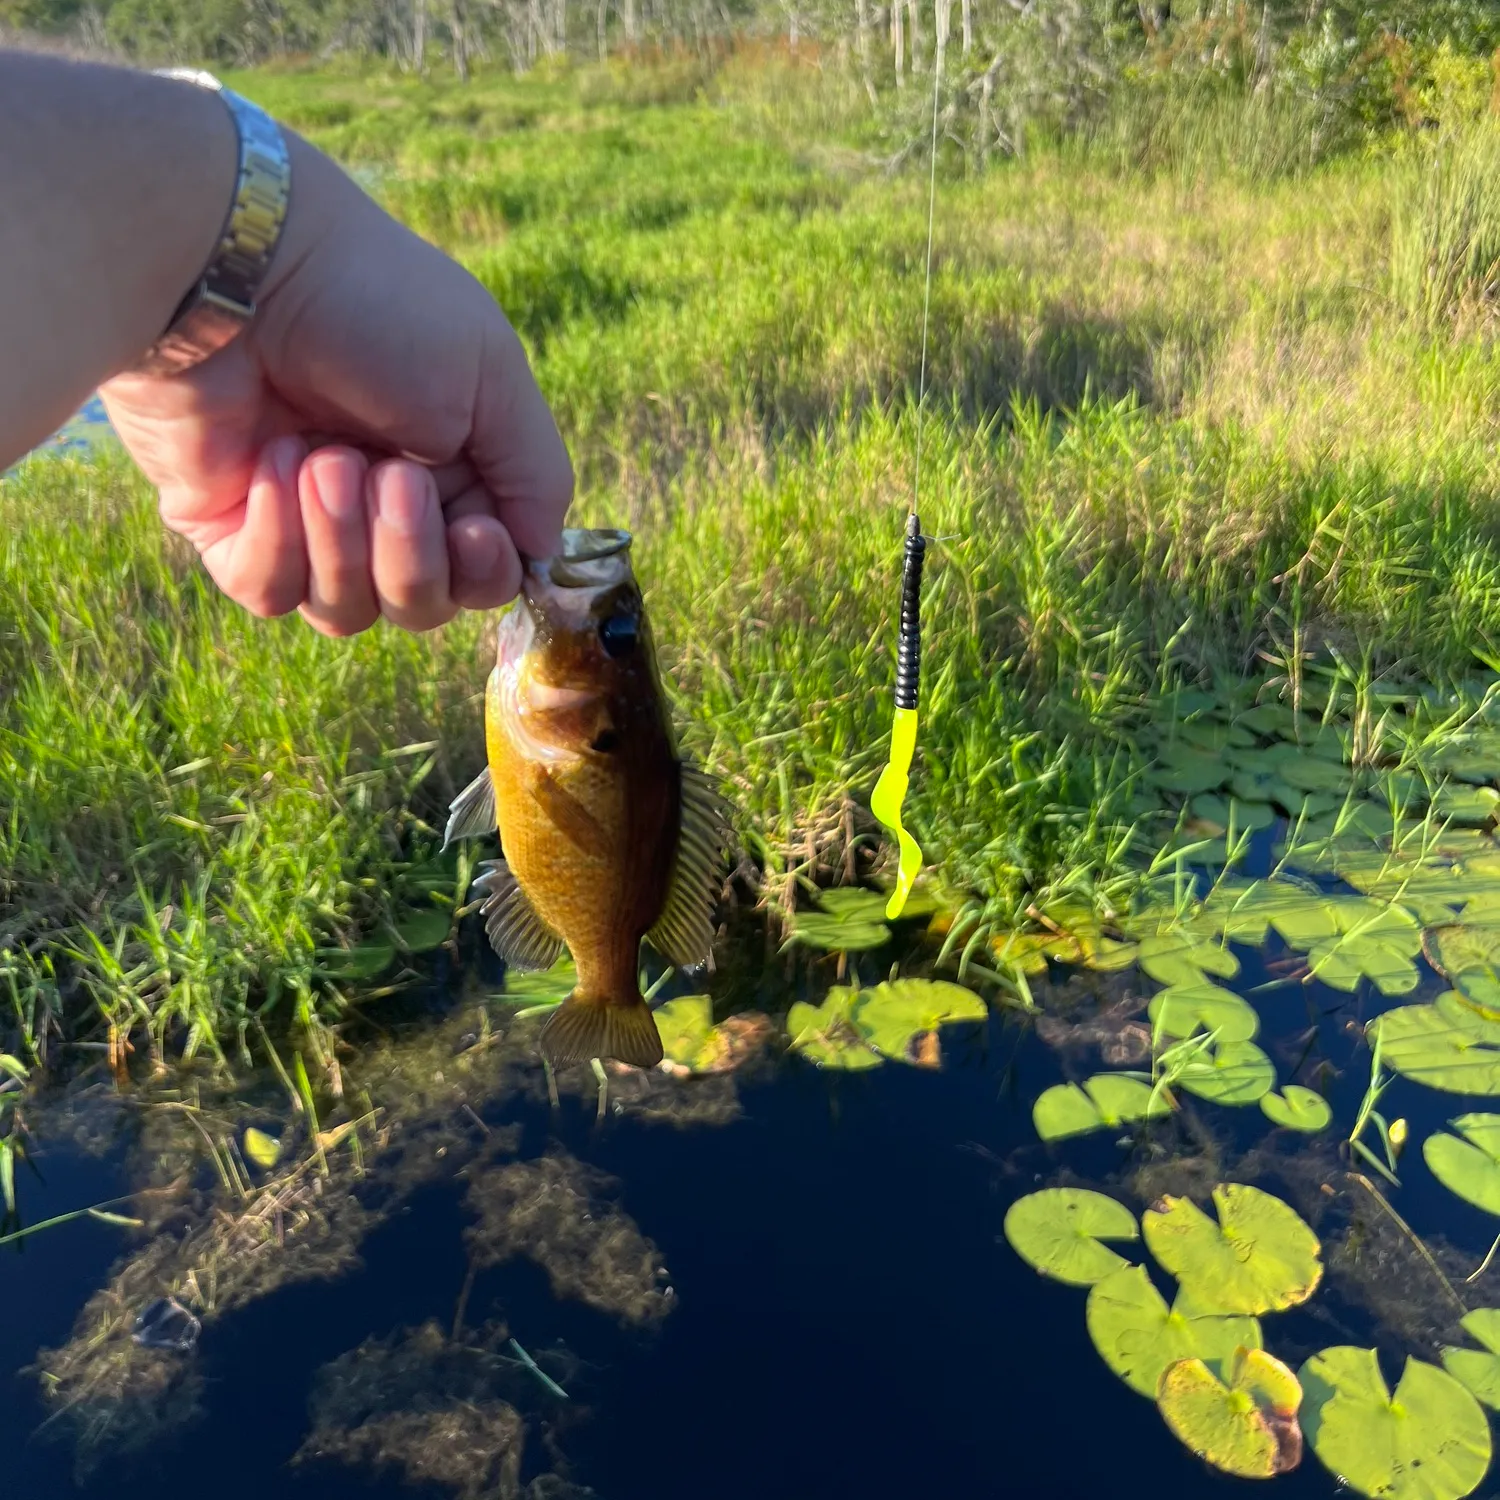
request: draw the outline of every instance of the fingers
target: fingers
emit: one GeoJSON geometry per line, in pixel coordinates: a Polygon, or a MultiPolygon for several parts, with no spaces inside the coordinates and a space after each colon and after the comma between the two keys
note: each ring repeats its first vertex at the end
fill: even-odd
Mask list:
{"type": "Polygon", "coordinates": [[[447,529],[436,483],[429,469],[412,461],[397,459],[376,465],[367,475],[365,487],[371,534],[371,573],[381,613],[403,629],[420,632],[448,622],[458,609],[450,593],[450,568],[447,529]]]}
{"type": "Polygon", "coordinates": [[[333,446],[312,453],[302,465],[300,476],[300,504],[308,558],[308,592],[299,612],[319,632],[336,637],[361,633],[379,618],[380,610],[371,573],[371,546],[364,491],[370,464],[356,449],[333,446]]]}
{"type": "Polygon", "coordinates": [[[252,474],[245,501],[237,508],[243,517],[231,530],[199,548],[206,568],[224,593],[255,615],[271,618],[291,612],[306,596],[308,572],[298,497],[298,472],[307,448],[299,437],[287,437],[265,446],[252,474]]]}
{"type": "Polygon", "coordinates": [[[468,454],[493,499],[494,512],[521,554],[546,557],[557,549],[565,516],[573,498],[574,476],[567,450],[531,371],[518,336],[499,313],[484,325],[478,382],[468,454]]]}
{"type": "Polygon", "coordinates": [[[452,599],[459,608],[477,610],[493,609],[511,601],[520,590],[522,566],[513,538],[493,514],[493,501],[482,485],[473,482],[456,499],[444,503],[452,599]]]}

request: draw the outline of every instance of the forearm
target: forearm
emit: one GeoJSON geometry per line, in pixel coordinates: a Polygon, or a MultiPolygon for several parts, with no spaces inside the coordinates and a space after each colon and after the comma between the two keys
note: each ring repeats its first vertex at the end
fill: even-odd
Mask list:
{"type": "Polygon", "coordinates": [[[137,360],[164,329],[178,303],[208,263],[225,219],[236,175],[236,133],[221,99],[194,86],[128,71],[0,50],[0,470],[62,423],[93,389],[137,360]]]}

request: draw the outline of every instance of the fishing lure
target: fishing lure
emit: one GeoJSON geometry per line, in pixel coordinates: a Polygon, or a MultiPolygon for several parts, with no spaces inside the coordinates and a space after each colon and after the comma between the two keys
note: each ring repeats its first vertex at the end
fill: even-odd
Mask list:
{"type": "Polygon", "coordinates": [[[887,918],[893,920],[902,912],[922,863],[921,849],[902,821],[902,812],[917,735],[920,680],[920,585],[926,544],[915,509],[908,515],[904,545],[895,691],[895,705],[889,757],[871,797],[871,809],[878,820],[897,838],[899,849],[897,883],[885,909],[887,918]]]}

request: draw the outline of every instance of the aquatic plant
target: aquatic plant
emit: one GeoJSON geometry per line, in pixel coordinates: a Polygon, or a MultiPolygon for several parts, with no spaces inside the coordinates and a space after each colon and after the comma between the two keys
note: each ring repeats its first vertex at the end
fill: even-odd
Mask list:
{"type": "Polygon", "coordinates": [[[917,978],[895,978],[869,988],[834,987],[818,1007],[801,1001],[790,1007],[786,1021],[791,1050],[822,1066],[848,1069],[875,1066],[883,1060],[919,1062],[922,1050],[944,1025],[961,1022],[983,1022],[990,1012],[980,996],[961,986],[943,981],[917,978]]]}
{"type": "Polygon", "coordinates": [[[1033,1107],[1033,1122],[1041,1139],[1054,1142],[1101,1129],[1116,1129],[1123,1125],[1169,1115],[1172,1105],[1170,1094],[1152,1087],[1149,1081],[1114,1073],[1098,1073],[1082,1084],[1055,1084],[1040,1093],[1033,1107]]]}
{"type": "Polygon", "coordinates": [[[1052,1188],[1026,1195],[1011,1205],[1005,1217],[1004,1234],[1014,1250],[1037,1271],[1071,1285],[1093,1285],[1127,1266],[1126,1260],[1103,1242],[1137,1240],[1140,1233],[1134,1214],[1117,1200],[1092,1190],[1073,1188],[1052,1188]]]}
{"type": "Polygon", "coordinates": [[[1481,1308],[1469,1311],[1462,1320],[1463,1330],[1484,1347],[1483,1351],[1448,1345],[1442,1351],[1443,1368],[1489,1408],[1500,1410],[1500,1309],[1481,1308]]]}
{"type": "Polygon", "coordinates": [[[1186,1446],[1215,1467],[1243,1478],[1268,1478],[1296,1467],[1302,1457],[1302,1437],[1297,1418],[1303,1391],[1295,1375],[1277,1359],[1259,1348],[1238,1347],[1222,1362],[1223,1379],[1199,1357],[1180,1359],[1163,1372],[1156,1392],[1158,1406],[1167,1425],[1186,1446]]]}
{"type": "Polygon", "coordinates": [[[1437,1132],[1427,1137],[1423,1145],[1423,1156],[1434,1176],[1460,1198],[1492,1214],[1500,1215],[1500,1114],[1470,1113],[1458,1117],[1450,1122],[1456,1133],[1437,1132]]]}
{"type": "Polygon", "coordinates": [[[1301,1085],[1289,1084],[1279,1093],[1268,1092],[1259,1098],[1260,1108],[1275,1125],[1314,1134],[1327,1127],[1332,1118],[1332,1109],[1322,1095],[1301,1085]]]}
{"type": "Polygon", "coordinates": [[[1212,1196],[1219,1222],[1211,1221],[1190,1199],[1167,1197],[1144,1213],[1141,1231],[1152,1253],[1178,1280],[1198,1311],[1253,1315],[1294,1306],[1313,1295],[1323,1272],[1318,1238],[1294,1210],[1272,1195],[1246,1184],[1228,1183],[1215,1188],[1212,1196]]]}
{"type": "Polygon", "coordinates": [[[1315,1354],[1298,1371],[1304,1394],[1300,1421],[1309,1446],[1329,1471],[1358,1494],[1385,1500],[1460,1500],[1478,1486],[1490,1466],[1492,1451],[1490,1427],[1476,1399],[1455,1378],[1433,1365],[1411,1357],[1393,1394],[1386,1385],[1375,1350],[1338,1345],[1315,1354]]]}

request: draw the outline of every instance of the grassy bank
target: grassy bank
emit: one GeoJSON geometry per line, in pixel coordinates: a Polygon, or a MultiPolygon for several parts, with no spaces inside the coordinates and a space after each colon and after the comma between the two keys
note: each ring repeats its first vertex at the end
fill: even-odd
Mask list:
{"type": "MultiPolygon", "coordinates": [[[[940,189],[922,517],[938,544],[929,576],[925,740],[909,820],[950,877],[1012,915],[1058,891],[1120,901],[1162,837],[1137,794],[1183,687],[1259,681],[1295,691],[1313,666],[1346,661],[1352,682],[1465,680],[1500,649],[1495,428],[1500,367],[1484,322],[1487,266],[1466,238],[1449,287],[1430,231],[1452,214],[1413,147],[1277,174],[1122,173],[1117,156],[1044,152],[940,189]]],[[[354,167],[392,209],[475,270],[521,329],[579,464],[582,517],[630,525],[691,748],[731,781],[742,835],[779,901],[794,875],[839,876],[877,768],[887,719],[900,521],[911,483],[925,216],[923,174],[888,177],[841,98],[744,60],[707,79],[688,69],[479,81],[466,88],[406,78],[265,74],[234,81],[354,167]]],[[[47,462],[0,483],[0,1026],[28,1062],[64,1037],[105,1045],[111,1027],[162,1050],[253,1046],[258,1025],[345,1015],[355,989],[342,946],[404,931],[412,911],[452,912],[465,871],[434,859],[442,807],[478,765],[488,622],[472,618],[417,641],[382,628],[347,643],[248,618],[220,599],[155,519],[148,494],[123,463],[47,462]]]]}

